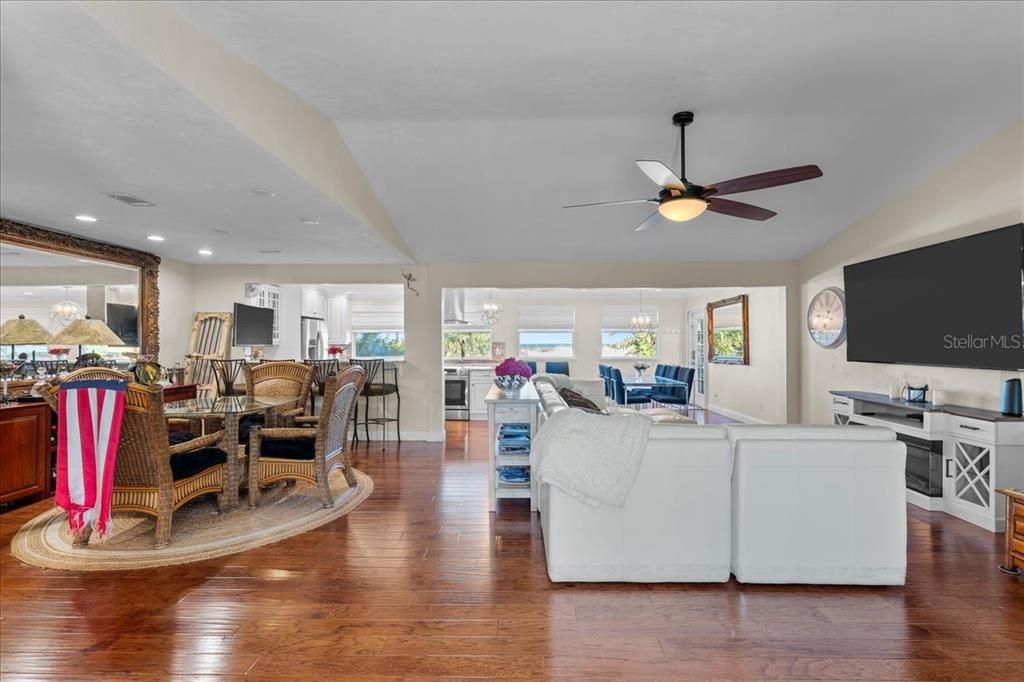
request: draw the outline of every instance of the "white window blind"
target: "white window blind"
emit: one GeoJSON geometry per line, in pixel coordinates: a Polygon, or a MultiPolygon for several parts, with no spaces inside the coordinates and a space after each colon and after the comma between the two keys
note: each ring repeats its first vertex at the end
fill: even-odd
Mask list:
{"type": "MultiPolygon", "coordinates": [[[[631,319],[640,312],[641,308],[637,305],[619,304],[603,306],[601,312],[601,326],[603,330],[631,330],[631,319]]],[[[652,324],[658,325],[658,309],[654,306],[644,305],[642,311],[650,317],[652,324]]]]}
{"type": "Polygon", "coordinates": [[[518,329],[529,331],[554,330],[574,330],[575,324],[575,309],[573,305],[529,304],[519,305],[518,329]]]}
{"type": "Polygon", "coordinates": [[[369,298],[354,296],[350,299],[352,331],[390,331],[395,332],[404,331],[404,292],[398,292],[396,296],[376,296],[369,298]]]}

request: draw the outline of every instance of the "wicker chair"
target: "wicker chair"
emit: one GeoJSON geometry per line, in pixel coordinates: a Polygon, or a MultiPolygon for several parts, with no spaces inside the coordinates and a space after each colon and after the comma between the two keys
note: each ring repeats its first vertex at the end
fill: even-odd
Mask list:
{"type": "Polygon", "coordinates": [[[277,398],[294,397],[294,405],[288,409],[284,407],[276,413],[284,420],[285,425],[289,425],[294,417],[305,414],[307,404],[308,406],[313,376],[312,368],[301,363],[290,361],[272,361],[253,366],[245,365],[243,369],[247,395],[256,398],[263,396],[277,398]]]}
{"type": "MultiPolygon", "coordinates": [[[[167,426],[164,415],[162,387],[128,383],[124,415],[114,474],[111,511],[135,511],[156,517],[155,548],[161,548],[169,545],[173,512],[192,499],[208,493],[218,493],[218,507],[222,508],[225,479],[224,470],[225,452],[216,447],[222,436],[222,431],[194,438],[178,445],[170,445],[167,426]]],[[[63,380],[106,379],[126,380],[125,373],[103,368],[87,368],[70,373],[63,380]]],[[[54,411],[58,410],[59,384],[44,392],[43,397],[54,411]]],[[[88,527],[74,542],[75,546],[85,546],[92,532],[88,527]]]]}
{"type": "Polygon", "coordinates": [[[321,416],[315,428],[255,428],[250,432],[249,454],[249,506],[259,506],[260,486],[279,481],[303,481],[319,486],[323,507],[332,507],[334,502],[327,477],[334,468],[343,467],[346,481],[350,487],[355,485],[348,449],[348,429],[352,421],[352,407],[365,381],[365,373],[358,367],[342,375],[328,376],[321,416]]]}

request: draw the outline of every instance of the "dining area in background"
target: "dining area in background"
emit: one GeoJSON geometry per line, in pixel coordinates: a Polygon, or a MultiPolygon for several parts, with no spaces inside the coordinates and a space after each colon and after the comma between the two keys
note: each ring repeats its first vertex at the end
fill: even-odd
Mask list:
{"type": "Polygon", "coordinates": [[[620,405],[634,407],[638,409],[656,404],[682,411],[690,411],[694,373],[693,368],[667,364],[657,364],[652,375],[648,375],[645,369],[637,369],[634,374],[625,377],[619,368],[603,364],[598,367],[600,377],[605,381],[605,397],[620,405]]]}

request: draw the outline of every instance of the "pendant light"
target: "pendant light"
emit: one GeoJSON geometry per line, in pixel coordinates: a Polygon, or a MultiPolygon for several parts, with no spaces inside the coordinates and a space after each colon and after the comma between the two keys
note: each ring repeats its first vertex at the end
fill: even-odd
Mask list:
{"type": "Polygon", "coordinates": [[[80,305],[70,299],[70,286],[65,286],[65,300],[58,302],[51,307],[50,315],[52,320],[65,327],[73,321],[85,318],[84,311],[80,305]]]}
{"type": "Polygon", "coordinates": [[[650,316],[644,311],[643,302],[643,290],[641,287],[640,292],[640,307],[638,312],[631,317],[630,324],[632,331],[637,334],[646,333],[653,331],[655,326],[650,316]]]}
{"type": "Polygon", "coordinates": [[[503,310],[503,305],[498,301],[493,298],[493,290],[490,290],[488,298],[482,304],[483,311],[481,315],[482,321],[489,325],[493,325],[500,321],[503,310]]]}

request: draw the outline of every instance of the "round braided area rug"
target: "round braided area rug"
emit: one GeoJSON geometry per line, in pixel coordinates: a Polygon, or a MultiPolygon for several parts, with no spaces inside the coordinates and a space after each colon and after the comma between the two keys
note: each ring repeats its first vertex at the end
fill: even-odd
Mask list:
{"type": "Polygon", "coordinates": [[[174,513],[170,545],[158,550],[153,548],[155,518],[137,513],[115,512],[112,519],[112,529],[105,541],[98,541],[95,532],[87,547],[73,548],[64,510],[54,509],[43,513],[21,527],[11,542],[12,555],[25,563],[45,568],[79,571],[127,570],[182,564],[229,555],[283,540],[313,529],[349,513],[361,504],[373,491],[373,478],[354,468],[356,486],[349,488],[340,469],[335,469],[328,479],[336,500],[333,507],[323,508],[318,487],[300,482],[292,486],[279,485],[262,490],[260,507],[249,509],[243,495],[240,508],[218,514],[213,496],[207,496],[189,502],[174,513]]]}

